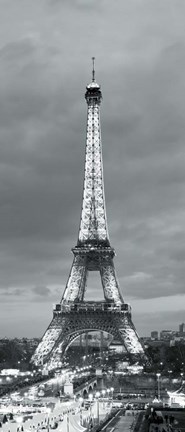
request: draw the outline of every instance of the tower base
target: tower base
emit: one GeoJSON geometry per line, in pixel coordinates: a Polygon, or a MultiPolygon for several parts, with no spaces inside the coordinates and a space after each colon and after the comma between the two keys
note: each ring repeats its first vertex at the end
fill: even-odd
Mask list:
{"type": "Polygon", "coordinates": [[[68,346],[80,335],[88,331],[102,331],[111,334],[115,339],[120,341],[130,355],[138,359],[139,358],[144,357],[144,351],[132,321],[131,314],[131,309],[129,305],[124,303],[116,307],[114,303],[109,303],[105,302],[82,302],[63,305],[57,304],[53,312],[53,318],[41,342],[37,348],[33,357],[32,356],[32,361],[37,367],[46,363],[49,369],[54,369],[60,366],[62,358],[68,346]]]}

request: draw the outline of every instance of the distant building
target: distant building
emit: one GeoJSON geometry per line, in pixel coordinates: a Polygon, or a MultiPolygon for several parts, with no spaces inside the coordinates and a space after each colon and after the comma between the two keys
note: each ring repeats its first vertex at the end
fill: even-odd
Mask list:
{"type": "Polygon", "coordinates": [[[114,351],[116,353],[125,353],[126,351],[126,350],[120,341],[113,340],[110,344],[109,346],[109,350],[114,351]]]}
{"type": "Polygon", "coordinates": [[[171,340],[173,338],[174,332],[171,330],[162,330],[160,333],[160,340],[165,340],[163,341],[167,340],[171,340]]]}
{"type": "Polygon", "coordinates": [[[100,348],[100,346],[104,347],[104,348],[108,346],[112,338],[113,337],[104,332],[103,331],[101,336],[101,332],[95,331],[97,332],[87,332],[84,334],[75,339],[71,345],[72,346],[78,346],[85,347],[87,344],[90,348],[91,347],[97,348],[96,347],[100,348]]]}
{"type": "Polygon", "coordinates": [[[151,334],[151,339],[154,340],[158,340],[158,331],[152,331],[151,334]]]}
{"type": "Polygon", "coordinates": [[[185,333],[185,323],[181,323],[183,324],[179,324],[179,333],[185,333]]]}

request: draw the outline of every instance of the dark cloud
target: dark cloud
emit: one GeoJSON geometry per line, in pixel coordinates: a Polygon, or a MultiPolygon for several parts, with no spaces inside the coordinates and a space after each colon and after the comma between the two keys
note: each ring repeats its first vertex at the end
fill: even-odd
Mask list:
{"type": "Polygon", "coordinates": [[[3,296],[7,296],[10,297],[8,296],[12,297],[11,296],[15,297],[19,296],[18,297],[23,295],[24,293],[23,289],[16,288],[10,287],[12,288],[7,288],[6,290],[2,290],[2,291],[1,295],[3,296]]]}
{"type": "Polygon", "coordinates": [[[9,63],[12,65],[14,69],[19,66],[19,62],[21,61],[21,66],[25,61],[26,58],[29,64],[33,53],[34,56],[34,48],[33,39],[29,37],[25,37],[18,41],[11,42],[4,46],[0,49],[0,58],[5,64],[7,68],[9,63]]]}
{"type": "Polygon", "coordinates": [[[38,287],[34,287],[32,291],[37,295],[42,296],[46,296],[47,298],[50,294],[50,289],[48,287],[44,286],[36,286],[38,287]]]}
{"type": "Polygon", "coordinates": [[[184,264],[185,260],[185,248],[182,247],[182,248],[179,247],[178,249],[171,252],[170,258],[175,261],[179,262],[183,262],[184,264]]]}

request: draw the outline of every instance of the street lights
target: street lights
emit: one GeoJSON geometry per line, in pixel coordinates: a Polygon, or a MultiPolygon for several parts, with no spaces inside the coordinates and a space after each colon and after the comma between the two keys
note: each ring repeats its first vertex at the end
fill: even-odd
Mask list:
{"type": "Polygon", "coordinates": [[[80,424],[82,425],[83,424],[82,411],[82,405],[84,400],[81,396],[79,399],[80,405],[80,424]]]}
{"type": "Polygon", "coordinates": [[[111,408],[112,410],[113,402],[113,396],[114,388],[112,387],[110,388],[111,394],[111,408]]]}
{"type": "Polygon", "coordinates": [[[97,415],[98,425],[99,423],[99,402],[100,392],[96,392],[95,396],[97,401],[97,415]]]}
{"type": "Polygon", "coordinates": [[[90,403],[90,415],[92,415],[92,405],[93,395],[90,393],[88,396],[90,403]]]}
{"type": "Polygon", "coordinates": [[[103,409],[105,409],[105,398],[104,400],[105,396],[106,390],[103,389],[102,391],[103,399],[103,409]]]}
{"type": "Polygon", "coordinates": [[[90,410],[89,421],[89,425],[92,425],[92,405],[93,395],[91,394],[89,394],[88,397],[90,401],[90,410]]]}
{"type": "Polygon", "coordinates": [[[109,388],[107,389],[108,399],[108,405],[106,406],[110,407],[109,410],[110,411],[111,411],[111,407],[112,409],[110,402],[109,395],[111,390],[109,388]]]}
{"type": "Polygon", "coordinates": [[[47,410],[48,414],[47,421],[47,431],[49,432],[50,426],[50,418],[51,408],[48,408],[47,410]]]}
{"type": "Polygon", "coordinates": [[[23,430],[22,421],[23,423],[23,418],[24,417],[21,416],[17,417],[16,421],[19,425],[20,427],[16,430],[20,430],[21,428],[21,432],[23,430]]]}
{"type": "Polygon", "coordinates": [[[69,410],[67,410],[67,432],[69,432],[69,410]]]}
{"type": "Polygon", "coordinates": [[[158,401],[160,401],[160,378],[161,374],[159,373],[156,374],[157,378],[158,390],[158,401]]]}
{"type": "Polygon", "coordinates": [[[113,401],[113,396],[114,388],[112,387],[111,388],[110,387],[111,397],[113,401]]]}

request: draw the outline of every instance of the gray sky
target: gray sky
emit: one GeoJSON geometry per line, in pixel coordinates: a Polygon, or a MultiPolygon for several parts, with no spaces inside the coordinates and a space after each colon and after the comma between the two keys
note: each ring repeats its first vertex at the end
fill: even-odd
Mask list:
{"type": "MultiPolygon", "coordinates": [[[[133,311],[133,320],[140,335],[148,334],[153,329],[177,329],[179,323],[185,321],[185,152],[185,28],[184,24],[185,0],[80,0],[0,0],[0,299],[0,336],[41,336],[52,317],[52,304],[60,301],[67,279],[72,261],[71,248],[76,245],[81,207],[86,120],[85,86],[91,79],[91,56],[96,56],[96,77],[102,88],[103,98],[101,114],[106,205],[111,244],[116,250],[115,264],[120,285],[125,301],[131,304],[133,311]]],[[[102,298],[101,284],[90,278],[88,286],[89,298],[102,298]]]]}

